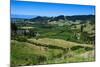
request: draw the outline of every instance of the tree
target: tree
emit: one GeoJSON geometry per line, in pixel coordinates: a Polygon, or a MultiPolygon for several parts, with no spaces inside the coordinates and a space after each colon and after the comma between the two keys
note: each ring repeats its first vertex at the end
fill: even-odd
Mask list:
{"type": "Polygon", "coordinates": [[[16,33],[17,27],[15,23],[11,23],[11,31],[15,31],[16,33]]]}

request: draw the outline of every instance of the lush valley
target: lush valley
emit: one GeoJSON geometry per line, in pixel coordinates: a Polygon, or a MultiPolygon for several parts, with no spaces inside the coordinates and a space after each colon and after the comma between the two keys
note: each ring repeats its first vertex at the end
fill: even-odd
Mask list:
{"type": "Polygon", "coordinates": [[[36,18],[26,19],[18,19],[18,18],[11,21],[11,63],[12,67],[16,66],[29,65],[47,64],[60,63],[80,62],[87,62],[94,61],[95,59],[95,23],[95,15],[83,15],[71,16],[67,16],[59,15],[61,16],[53,17],[49,17],[43,16],[45,17],[40,16],[34,17],[36,18]]]}

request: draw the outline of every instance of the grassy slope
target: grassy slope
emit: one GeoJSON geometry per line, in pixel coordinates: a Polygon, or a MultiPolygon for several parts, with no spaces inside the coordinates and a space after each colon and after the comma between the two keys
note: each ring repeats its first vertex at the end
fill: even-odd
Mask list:
{"type": "Polygon", "coordinates": [[[13,40],[11,42],[11,51],[12,49],[11,56],[12,59],[11,60],[12,66],[19,65],[29,65],[42,64],[57,63],[72,62],[88,61],[92,61],[95,59],[93,58],[95,57],[87,57],[89,58],[90,58],[90,59],[86,60],[88,59],[83,57],[85,56],[82,55],[86,54],[84,53],[92,50],[88,50],[88,51],[84,49],[84,48],[89,47],[89,48],[93,48],[93,46],[85,44],[85,46],[82,44],[80,44],[76,43],[63,40],[59,39],[51,39],[47,38],[43,38],[41,39],[37,39],[39,40],[33,39],[28,39],[28,41],[26,42],[21,42],[13,40]],[[85,47],[83,48],[79,48],[72,51],[63,51],[62,49],[53,47],[45,47],[45,45],[55,46],[58,47],[65,48],[75,46],[80,46],[85,47]],[[42,45],[37,45],[37,43],[41,44],[42,45]],[[92,60],[91,59],[91,58],[94,59],[92,60]],[[32,43],[35,42],[34,44],[32,43]]]}
{"type": "Polygon", "coordinates": [[[93,48],[93,45],[81,44],[73,42],[67,41],[60,39],[56,39],[46,38],[42,38],[37,40],[35,39],[28,39],[28,42],[35,43],[39,43],[44,46],[46,45],[47,46],[51,45],[49,46],[55,46],[59,47],[67,49],[65,48],[71,48],[75,46],[85,47],[92,48],[93,48]]]}
{"type": "Polygon", "coordinates": [[[12,59],[11,60],[12,65],[26,65],[31,64],[29,65],[34,64],[38,64],[36,63],[40,64],[44,64],[44,59],[45,61],[48,60],[48,57],[50,59],[54,57],[55,56],[59,55],[59,54],[64,52],[60,49],[48,49],[47,51],[47,48],[42,46],[36,46],[36,45],[25,42],[21,42],[13,40],[11,42],[11,51],[12,49],[11,56],[12,59]],[[41,59],[42,56],[42,61],[41,59]]]}

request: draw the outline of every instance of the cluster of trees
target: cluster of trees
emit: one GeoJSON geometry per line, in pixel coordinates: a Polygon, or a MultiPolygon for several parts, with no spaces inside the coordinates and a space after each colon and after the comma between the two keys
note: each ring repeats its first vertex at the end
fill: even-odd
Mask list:
{"type": "Polygon", "coordinates": [[[32,29],[19,29],[17,25],[15,24],[17,23],[11,23],[11,38],[13,39],[17,39],[21,41],[25,40],[26,42],[26,38],[23,38],[26,36],[29,37],[35,37],[37,33],[38,32],[36,32],[32,29]],[[25,36],[23,37],[21,36],[25,36]]]}
{"type": "Polygon", "coordinates": [[[82,32],[81,35],[81,39],[84,43],[91,44],[95,44],[95,35],[92,35],[92,36],[86,32],[82,32]]]}
{"type": "Polygon", "coordinates": [[[15,31],[16,32],[18,28],[17,27],[15,23],[11,23],[11,31],[15,31]]]}

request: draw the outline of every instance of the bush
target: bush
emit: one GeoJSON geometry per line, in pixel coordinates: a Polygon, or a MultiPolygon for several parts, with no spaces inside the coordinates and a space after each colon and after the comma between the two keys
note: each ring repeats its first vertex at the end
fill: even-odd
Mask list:
{"type": "Polygon", "coordinates": [[[16,37],[17,42],[18,41],[25,42],[27,41],[27,37],[23,36],[20,36],[16,37]]]}

